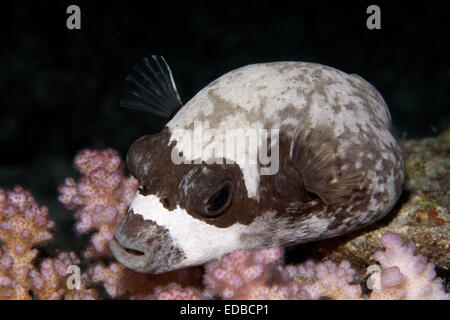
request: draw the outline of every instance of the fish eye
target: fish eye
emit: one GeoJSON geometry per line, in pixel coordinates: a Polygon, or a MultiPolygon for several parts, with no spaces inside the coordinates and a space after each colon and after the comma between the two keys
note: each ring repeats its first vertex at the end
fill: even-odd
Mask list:
{"type": "Polygon", "coordinates": [[[214,190],[207,200],[205,206],[204,215],[207,217],[215,217],[224,212],[230,205],[232,200],[233,190],[233,185],[229,182],[219,185],[219,187],[214,189],[214,190]]]}

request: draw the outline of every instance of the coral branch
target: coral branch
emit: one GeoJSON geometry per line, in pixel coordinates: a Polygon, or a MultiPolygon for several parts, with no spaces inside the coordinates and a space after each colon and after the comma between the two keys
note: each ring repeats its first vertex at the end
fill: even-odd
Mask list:
{"type": "Polygon", "coordinates": [[[83,284],[87,282],[86,276],[84,279],[80,278],[81,286],[79,289],[70,289],[67,284],[68,272],[68,266],[79,266],[80,261],[74,252],[64,253],[59,254],[55,259],[46,259],[41,263],[40,270],[33,269],[30,273],[33,291],[36,298],[42,300],[57,300],[61,299],[70,300],[89,300],[96,299],[98,295],[93,289],[87,289],[83,284]]]}
{"type": "Polygon", "coordinates": [[[381,238],[381,242],[385,248],[385,251],[379,251],[375,253],[374,257],[381,265],[381,272],[376,272],[372,274],[369,280],[373,289],[370,299],[405,299],[409,300],[420,299],[449,299],[449,295],[444,292],[442,280],[436,277],[433,263],[427,263],[426,259],[420,255],[415,256],[416,246],[412,243],[407,246],[402,243],[402,239],[398,234],[390,233],[386,233],[381,238]]]}
{"type": "Polygon", "coordinates": [[[17,281],[13,270],[14,260],[10,255],[5,254],[0,251],[0,299],[2,300],[6,299],[11,300],[25,300],[32,299],[28,292],[27,288],[17,281]]]}
{"type": "Polygon", "coordinates": [[[110,255],[109,243],[112,239],[114,230],[125,216],[129,205],[137,190],[138,182],[134,177],[124,177],[122,161],[117,152],[111,149],[98,151],[85,149],[75,157],[74,162],[75,168],[82,173],[82,177],[78,183],[72,178],[66,178],[64,185],[59,188],[59,199],[67,209],[75,210],[76,226],[77,232],[81,234],[92,230],[96,231],[91,239],[91,245],[84,253],[85,257],[90,257],[110,255]]]}
{"type": "Polygon", "coordinates": [[[30,192],[19,186],[10,191],[0,190],[0,240],[2,244],[2,249],[6,254],[2,256],[3,272],[1,273],[9,274],[8,278],[22,288],[15,290],[17,292],[11,296],[12,299],[27,298],[31,298],[25,292],[29,285],[28,280],[28,274],[32,267],[32,263],[38,253],[38,249],[33,249],[34,245],[50,240],[53,237],[49,230],[54,227],[54,222],[48,219],[48,208],[37,204],[30,192]]]}
{"type": "Polygon", "coordinates": [[[194,268],[182,269],[159,275],[144,274],[133,271],[117,263],[113,263],[108,266],[97,264],[89,268],[88,273],[92,282],[99,282],[103,284],[108,295],[113,298],[126,299],[155,299],[158,294],[154,295],[154,291],[157,287],[160,293],[166,290],[166,285],[177,284],[178,292],[181,296],[181,289],[180,285],[184,286],[201,287],[202,272],[200,268],[194,268]]]}
{"type": "Polygon", "coordinates": [[[207,298],[217,296],[224,299],[318,299],[322,298],[339,299],[361,299],[361,286],[350,283],[357,279],[357,273],[351,268],[349,263],[345,261],[338,266],[330,261],[314,264],[311,260],[297,266],[291,265],[284,267],[281,261],[282,249],[277,248],[263,250],[249,251],[236,251],[224,257],[219,261],[208,265],[205,280],[206,289],[205,294],[207,298]]]}
{"type": "Polygon", "coordinates": [[[373,273],[369,279],[370,286],[373,290],[368,297],[363,296],[357,272],[350,265],[349,261],[343,261],[338,265],[330,261],[315,264],[312,260],[296,266],[292,265],[284,266],[281,261],[282,250],[277,248],[255,251],[237,251],[225,256],[218,261],[209,264],[206,268],[204,297],[216,297],[227,299],[369,299],[375,300],[392,299],[450,299],[450,295],[445,293],[441,279],[436,277],[433,264],[427,263],[424,256],[414,256],[415,245],[404,246],[399,235],[387,232],[381,239],[382,244],[387,250],[375,252],[374,258],[381,264],[378,272],[373,273]]]}

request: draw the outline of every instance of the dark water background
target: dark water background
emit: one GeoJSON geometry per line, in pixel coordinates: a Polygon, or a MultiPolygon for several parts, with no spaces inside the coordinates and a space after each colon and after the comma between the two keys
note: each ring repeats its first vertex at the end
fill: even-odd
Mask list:
{"type": "Polygon", "coordinates": [[[162,120],[138,111],[120,108],[118,104],[126,75],[141,57],[154,53],[163,54],[172,69],[182,100],[187,101],[206,84],[228,71],[251,63],[288,60],[316,62],[335,67],[345,72],[358,74],[377,87],[390,107],[396,134],[401,137],[416,138],[435,135],[450,125],[450,63],[448,11],[437,2],[425,2],[421,5],[407,4],[381,4],[381,30],[367,30],[366,25],[366,8],[372,2],[344,3],[337,1],[333,4],[320,1],[274,2],[216,2],[181,6],[173,1],[154,4],[150,1],[129,2],[55,1],[6,1],[1,4],[3,37],[0,52],[0,151],[0,187],[11,188],[18,183],[31,190],[41,204],[49,205],[52,217],[62,226],[58,232],[64,237],[69,237],[64,230],[71,227],[71,216],[56,202],[57,188],[66,176],[77,176],[71,165],[74,155],[82,148],[115,148],[124,156],[131,142],[144,134],[157,132],[165,124],[162,120]],[[67,30],[66,25],[66,7],[75,3],[81,7],[81,30],[67,30]]]}

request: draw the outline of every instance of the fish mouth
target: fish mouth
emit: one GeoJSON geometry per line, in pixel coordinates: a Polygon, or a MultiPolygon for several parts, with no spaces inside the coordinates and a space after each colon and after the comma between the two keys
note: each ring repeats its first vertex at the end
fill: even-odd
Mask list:
{"type": "Polygon", "coordinates": [[[179,261],[183,258],[176,247],[167,245],[171,239],[167,234],[167,231],[151,220],[144,220],[141,214],[130,213],[116,229],[110,242],[109,246],[113,255],[118,262],[126,267],[138,272],[157,274],[166,272],[174,269],[179,261]]]}
{"type": "Polygon", "coordinates": [[[114,237],[111,242],[114,242],[114,246],[119,248],[127,254],[131,256],[136,256],[136,257],[145,255],[145,252],[135,249],[126,247],[124,246],[114,237]]]}
{"type": "Polygon", "coordinates": [[[140,250],[123,246],[115,237],[110,241],[109,245],[112,252],[117,261],[126,267],[138,272],[147,273],[157,274],[167,272],[167,268],[163,265],[159,264],[155,264],[150,261],[148,254],[140,250]]]}
{"type": "Polygon", "coordinates": [[[113,252],[114,253],[119,251],[120,252],[127,255],[136,257],[145,256],[145,252],[132,248],[127,247],[122,245],[116,238],[115,236],[114,236],[110,243],[110,247],[113,252]]]}

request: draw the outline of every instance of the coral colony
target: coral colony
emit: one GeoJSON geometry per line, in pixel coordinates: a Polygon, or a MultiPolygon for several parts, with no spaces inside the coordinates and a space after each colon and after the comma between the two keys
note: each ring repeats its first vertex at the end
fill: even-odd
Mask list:
{"type": "Polygon", "coordinates": [[[112,239],[114,230],[123,218],[138,186],[135,179],[124,175],[124,164],[116,151],[109,149],[104,151],[84,150],[77,155],[74,162],[82,177],[77,181],[69,177],[61,187],[59,199],[64,206],[75,213],[77,234],[94,231],[89,245],[80,257],[73,252],[59,252],[52,258],[39,259],[40,251],[35,247],[52,240],[53,221],[49,220],[47,207],[37,204],[30,192],[19,186],[11,190],[0,190],[0,299],[99,299],[104,298],[129,299],[375,299],[450,299],[443,289],[442,280],[436,277],[433,264],[427,262],[423,256],[415,255],[415,244],[404,245],[398,234],[385,233],[380,240],[385,249],[375,253],[374,258],[378,263],[367,268],[370,275],[367,280],[368,294],[363,291],[362,280],[347,260],[339,264],[329,261],[318,262],[309,261],[296,265],[284,265],[283,260],[283,248],[235,251],[207,264],[203,271],[201,267],[185,268],[158,275],[144,274],[133,271],[114,261],[107,243],[112,239]],[[75,271],[80,270],[78,283],[73,283],[75,271]]]}

